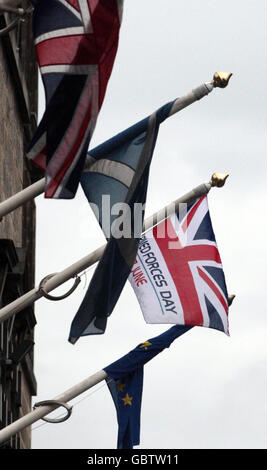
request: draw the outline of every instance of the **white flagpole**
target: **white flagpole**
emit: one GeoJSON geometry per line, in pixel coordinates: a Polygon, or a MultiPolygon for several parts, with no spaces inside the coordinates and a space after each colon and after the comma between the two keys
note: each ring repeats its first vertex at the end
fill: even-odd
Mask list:
{"type": "MultiPolygon", "coordinates": [[[[4,443],[12,436],[21,431],[26,427],[31,425],[40,419],[43,419],[48,422],[53,423],[59,423],[64,421],[70,417],[72,408],[67,402],[73,399],[84,392],[88,390],[108,377],[104,370],[99,370],[99,371],[52,399],[46,400],[35,404],[33,410],[4,428],[5,429],[0,430],[0,444],[4,443]],[[61,406],[62,406],[67,410],[67,414],[63,417],[51,418],[43,418],[47,415],[61,406]]],[[[230,294],[228,301],[229,306],[231,305],[235,296],[230,294]]]]}
{"type": "MultiPolygon", "coordinates": [[[[218,87],[222,88],[226,87],[232,74],[224,72],[216,72],[211,82],[201,85],[182,97],[177,99],[174,103],[170,112],[169,117],[178,112],[207,95],[212,91],[214,87],[218,87]]],[[[45,178],[42,179],[12,196],[1,203],[0,204],[0,219],[6,215],[32,199],[33,199],[43,193],[45,189],[45,178]]]]}
{"type": "Polygon", "coordinates": [[[31,185],[19,192],[4,201],[0,205],[0,220],[4,216],[31,200],[43,193],[45,186],[45,178],[42,179],[31,185]]]}
{"type": "MultiPolygon", "coordinates": [[[[44,402],[40,402],[40,405],[36,404],[34,409],[22,417],[12,423],[0,431],[0,444],[5,442],[12,436],[45,416],[54,410],[61,406],[63,406],[68,409],[68,417],[70,416],[71,408],[67,404],[68,401],[81,394],[100,382],[104,380],[107,376],[106,372],[103,369],[94,374],[59,395],[53,399],[44,402]]],[[[47,422],[60,422],[66,419],[66,417],[60,420],[51,420],[47,422]]]]}
{"type": "MultiPolygon", "coordinates": [[[[50,291],[58,287],[68,280],[75,277],[89,267],[98,261],[101,257],[104,251],[106,245],[103,245],[67,268],[60,272],[46,277],[44,285],[33,289],[7,305],[0,310],[0,323],[6,320],[30,305],[43,296],[47,296],[50,291]]],[[[168,217],[173,213],[177,211],[179,204],[189,202],[208,193],[212,186],[222,187],[228,175],[224,174],[214,173],[209,183],[205,183],[198,186],[148,218],[144,221],[143,231],[146,231],[151,228],[156,224],[168,217]]],[[[66,297],[67,294],[64,296],[60,298],[66,297]]],[[[74,291],[72,288],[70,292],[74,291]]],[[[54,300],[58,300],[56,297],[54,300]]]]}

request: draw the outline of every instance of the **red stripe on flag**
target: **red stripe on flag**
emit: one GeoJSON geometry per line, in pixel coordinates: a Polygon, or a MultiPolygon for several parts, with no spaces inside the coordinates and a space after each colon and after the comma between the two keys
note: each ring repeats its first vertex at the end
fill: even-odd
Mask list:
{"type": "Polygon", "coordinates": [[[80,12],[80,8],[78,0],[66,0],[68,4],[69,3],[72,6],[79,12],[80,12]]]}
{"type": "Polygon", "coordinates": [[[154,227],[153,232],[154,237],[164,258],[171,276],[176,287],[183,309],[185,324],[192,325],[203,325],[203,317],[194,281],[188,262],[187,252],[184,248],[173,250],[169,249],[169,242],[173,242],[180,243],[170,219],[164,220],[165,226],[165,238],[157,238],[156,233],[157,227],[154,227]]]}
{"type": "Polygon", "coordinates": [[[228,314],[228,305],[226,302],[225,298],[224,298],[219,290],[211,280],[206,274],[207,273],[203,272],[198,266],[198,271],[199,275],[209,286],[218,298],[220,301],[226,313],[227,316],[228,314]]]}
{"type": "Polygon", "coordinates": [[[200,205],[205,198],[207,196],[202,196],[198,202],[193,206],[187,215],[187,216],[182,225],[182,228],[184,232],[185,232],[200,205]]]}
{"type": "Polygon", "coordinates": [[[46,146],[44,146],[42,150],[36,155],[35,156],[35,157],[31,159],[34,164],[43,170],[47,169],[46,168],[46,146]]]}
{"type": "Polygon", "coordinates": [[[58,37],[44,40],[36,45],[36,50],[38,61],[40,67],[52,65],[87,65],[96,64],[100,61],[101,53],[95,46],[95,40],[89,41],[86,35],[77,35],[58,37]]]}
{"type": "Polygon", "coordinates": [[[221,263],[221,260],[217,246],[205,244],[203,245],[193,245],[185,246],[183,249],[185,250],[186,258],[190,261],[206,261],[210,260],[218,262],[216,263],[221,263]]]}

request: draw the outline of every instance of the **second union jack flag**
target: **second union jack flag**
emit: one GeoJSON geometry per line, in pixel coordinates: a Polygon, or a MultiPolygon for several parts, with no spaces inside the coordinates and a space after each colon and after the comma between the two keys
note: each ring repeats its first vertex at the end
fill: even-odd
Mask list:
{"type": "Polygon", "coordinates": [[[135,263],[132,269],[129,279],[138,299],[145,319],[147,323],[165,323],[196,326],[203,326],[217,329],[229,334],[228,317],[228,296],[223,269],[212,226],[208,206],[207,197],[203,196],[190,204],[182,204],[178,212],[156,226],[141,238],[135,263]]]}
{"type": "Polygon", "coordinates": [[[45,89],[46,99],[46,109],[42,119],[28,148],[27,155],[31,161],[45,171],[46,177],[45,197],[50,198],[70,199],[75,196],[84,164],[88,148],[105,94],[108,81],[111,73],[117,50],[123,4],[123,0],[40,0],[35,3],[33,24],[36,54],[45,89]]]}

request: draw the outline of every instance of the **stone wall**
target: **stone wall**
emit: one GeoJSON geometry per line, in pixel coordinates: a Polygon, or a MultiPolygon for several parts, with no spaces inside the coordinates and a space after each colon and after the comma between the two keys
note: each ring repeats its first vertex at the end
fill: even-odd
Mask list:
{"type": "MultiPolygon", "coordinates": [[[[20,117],[17,100],[14,93],[12,77],[7,62],[3,43],[0,42],[0,110],[1,108],[0,120],[0,201],[4,200],[23,189],[24,159],[24,132],[20,117]]],[[[23,209],[19,208],[16,210],[4,217],[0,226],[0,235],[14,240],[15,246],[22,247],[23,237],[23,209]]]]}
{"type": "MultiPolygon", "coordinates": [[[[40,176],[29,164],[25,157],[25,150],[30,138],[36,127],[38,91],[38,71],[36,63],[32,35],[31,16],[24,23],[20,23],[19,27],[0,40],[0,201],[5,200],[33,182],[40,176]]],[[[19,361],[15,359],[18,348],[33,342],[35,321],[34,312],[34,307],[30,307],[16,315],[14,323],[7,321],[0,326],[0,427],[3,427],[27,412],[31,410],[31,398],[36,392],[36,384],[33,369],[33,349],[29,350],[19,361]]],[[[0,223],[0,306],[6,304],[34,287],[35,257],[35,205],[33,200],[4,217],[0,223]]],[[[5,447],[18,448],[30,448],[31,435],[29,428],[7,442],[5,447]]],[[[0,28],[6,25],[12,17],[6,14],[0,16],[0,28]]],[[[30,4],[23,1],[22,7],[30,4]]]]}

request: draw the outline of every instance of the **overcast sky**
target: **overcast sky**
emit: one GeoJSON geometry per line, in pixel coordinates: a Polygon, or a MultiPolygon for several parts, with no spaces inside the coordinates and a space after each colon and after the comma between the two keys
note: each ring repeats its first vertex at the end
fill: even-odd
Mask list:
{"type": "MultiPolygon", "coordinates": [[[[161,126],[151,167],[146,212],[148,216],[202,182],[207,182],[214,171],[230,173],[224,189],[213,188],[209,195],[209,206],[214,229],[224,268],[229,293],[237,295],[229,314],[230,338],[218,331],[197,327],[175,341],[169,350],[164,351],[145,366],[141,422],[141,449],[246,448],[266,448],[267,379],[266,252],[266,161],[264,154],[266,143],[266,59],[264,27],[266,23],[266,5],[264,1],[231,0],[125,0],[118,53],[91,144],[92,148],[146,116],[167,102],[212,79],[213,73],[218,70],[231,71],[233,75],[226,90],[216,89],[208,96],[165,121],[161,126]]],[[[42,299],[36,302],[35,311],[38,323],[35,331],[35,372],[38,384],[38,395],[32,402],[52,398],[122,356],[141,342],[166,330],[168,325],[146,325],[138,303],[129,282],[125,287],[116,307],[108,321],[106,333],[100,336],[83,337],[74,346],[67,342],[71,322],[84,296],[93,271],[90,269],[73,295],[59,303],[42,299]]],[[[42,195],[36,199],[37,218],[36,285],[47,274],[58,272],[103,244],[106,240],[80,188],[74,200],[66,201],[45,200],[42,195]]],[[[106,385],[102,383],[74,400],[73,416],[63,424],[33,424],[32,448],[115,449],[117,440],[117,423],[114,405],[106,385]]],[[[39,120],[44,110],[43,88],[40,82],[39,120]]],[[[57,289],[55,293],[65,293],[71,282],[57,289]]]]}

